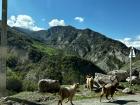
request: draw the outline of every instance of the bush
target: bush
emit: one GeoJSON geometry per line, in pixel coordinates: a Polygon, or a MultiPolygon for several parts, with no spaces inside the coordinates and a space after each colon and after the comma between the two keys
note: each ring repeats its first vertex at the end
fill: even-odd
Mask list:
{"type": "Polygon", "coordinates": [[[13,55],[10,55],[7,59],[6,64],[7,62],[7,66],[11,68],[15,68],[17,66],[18,62],[18,57],[13,55]]]}
{"type": "Polygon", "coordinates": [[[29,50],[29,59],[34,63],[39,62],[37,61],[41,61],[39,60],[43,57],[43,53],[38,50],[39,49],[32,48],[30,49],[29,50]]]}
{"type": "Polygon", "coordinates": [[[11,78],[11,77],[7,79],[7,86],[6,86],[8,90],[18,92],[22,91],[22,81],[17,78],[11,78]]]}
{"type": "Polygon", "coordinates": [[[19,92],[22,91],[22,77],[20,73],[14,72],[10,69],[8,69],[7,72],[7,86],[6,86],[8,90],[15,92],[19,92]]]}
{"type": "Polygon", "coordinates": [[[24,82],[23,80],[23,90],[26,91],[33,91],[37,90],[37,82],[25,80],[24,82]]]}

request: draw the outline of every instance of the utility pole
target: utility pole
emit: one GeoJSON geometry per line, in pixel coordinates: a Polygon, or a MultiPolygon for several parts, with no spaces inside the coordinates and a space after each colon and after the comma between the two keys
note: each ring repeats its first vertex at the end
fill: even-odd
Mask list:
{"type": "Polygon", "coordinates": [[[0,96],[4,96],[6,93],[6,61],[7,47],[7,0],[2,0],[2,15],[1,30],[0,45],[0,96]]]}
{"type": "Polygon", "coordinates": [[[130,49],[129,59],[130,57],[130,87],[131,89],[132,81],[132,57],[136,57],[134,50],[134,48],[132,46],[130,49]]]}
{"type": "Polygon", "coordinates": [[[130,50],[130,56],[129,54],[130,60],[130,87],[131,89],[132,81],[132,47],[130,50]]]}

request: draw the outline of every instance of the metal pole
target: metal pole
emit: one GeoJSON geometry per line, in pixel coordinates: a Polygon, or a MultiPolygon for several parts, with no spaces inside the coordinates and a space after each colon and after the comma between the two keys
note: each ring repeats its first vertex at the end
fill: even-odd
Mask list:
{"type": "Polygon", "coordinates": [[[0,96],[4,96],[6,93],[6,61],[7,47],[7,0],[2,0],[2,26],[1,24],[2,28],[1,35],[0,40],[1,38],[0,43],[1,41],[0,46],[0,94],[1,92],[0,96]]]}
{"type": "Polygon", "coordinates": [[[132,49],[131,47],[130,52],[130,87],[131,89],[132,81],[132,52],[133,54],[132,49]]]}

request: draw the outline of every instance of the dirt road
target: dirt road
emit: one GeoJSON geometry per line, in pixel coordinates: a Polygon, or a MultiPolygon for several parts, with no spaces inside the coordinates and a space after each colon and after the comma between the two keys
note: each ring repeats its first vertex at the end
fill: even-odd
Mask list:
{"type": "MultiPolygon", "coordinates": [[[[125,96],[115,97],[114,95],[114,99],[116,99],[111,102],[108,101],[104,98],[103,97],[102,102],[99,102],[99,99],[86,99],[77,101],[73,101],[74,104],[77,105],[140,105],[140,94],[134,94],[136,95],[131,95],[125,96]]],[[[67,103],[63,102],[63,105],[70,105],[70,103],[67,103]]],[[[50,103],[50,105],[56,105],[56,101],[55,103],[50,103]]]]}

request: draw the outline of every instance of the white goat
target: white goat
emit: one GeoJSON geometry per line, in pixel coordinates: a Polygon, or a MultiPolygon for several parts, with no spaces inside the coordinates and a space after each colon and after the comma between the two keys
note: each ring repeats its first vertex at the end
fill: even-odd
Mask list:
{"type": "Polygon", "coordinates": [[[92,90],[93,88],[94,80],[92,76],[91,77],[87,76],[86,79],[86,85],[88,89],[92,90]]]}

